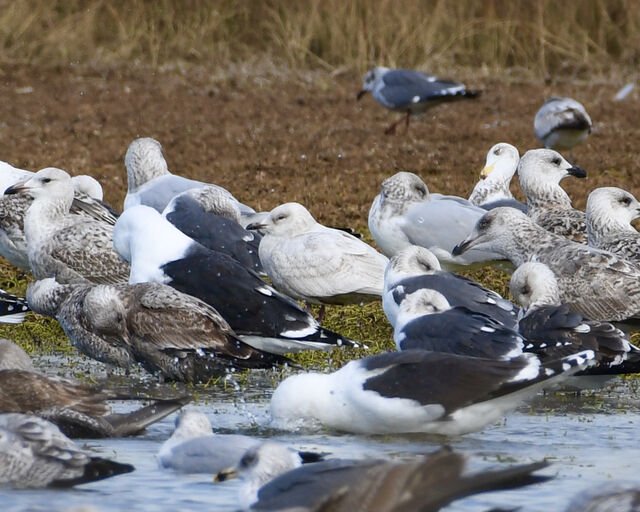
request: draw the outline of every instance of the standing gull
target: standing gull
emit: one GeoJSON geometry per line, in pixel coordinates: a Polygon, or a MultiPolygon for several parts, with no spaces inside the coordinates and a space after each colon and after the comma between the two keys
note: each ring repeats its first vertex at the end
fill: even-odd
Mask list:
{"type": "Polygon", "coordinates": [[[296,203],[287,203],[277,207],[260,223],[251,225],[247,228],[263,230],[265,234],[259,245],[260,259],[267,274],[275,287],[293,298],[317,304],[352,304],[377,300],[382,296],[384,273],[388,259],[366,243],[343,231],[329,228],[318,223],[303,205],[296,203]]]}
{"type": "Polygon", "coordinates": [[[570,175],[579,178],[586,178],[586,170],[568,163],[559,153],[552,150],[544,149],[528,150],[521,159],[518,168],[519,181],[526,197],[528,208],[528,214],[534,221],[547,230],[575,241],[586,243],[586,224],[584,212],[577,210],[572,207],[570,198],[560,185],[561,180],[570,175]]]}
{"type": "Polygon", "coordinates": [[[375,241],[385,255],[391,257],[410,245],[419,245],[432,251],[443,264],[467,265],[473,263],[501,259],[498,254],[487,251],[473,251],[461,257],[452,256],[452,249],[470,233],[474,225],[486,211],[459,197],[430,194],[426,185],[417,175],[407,172],[400,172],[383,181],[380,192],[373,201],[368,218],[368,226],[375,241]]]}
{"type": "Polygon", "coordinates": [[[632,221],[640,216],[640,204],[632,194],[622,189],[615,187],[602,187],[592,191],[587,199],[586,220],[589,246],[611,252],[627,260],[640,263],[640,233],[631,225],[632,221]]]}
{"type": "Polygon", "coordinates": [[[480,95],[479,91],[467,90],[464,84],[439,79],[434,76],[418,71],[403,69],[391,69],[384,67],[376,67],[365,74],[362,90],[357,95],[358,100],[368,92],[372,93],[374,99],[383,106],[389,109],[405,113],[403,117],[392,124],[385,130],[385,134],[393,134],[398,124],[404,120],[407,131],[411,115],[422,114],[428,109],[441,103],[464,99],[471,99],[480,95]]]}
{"type": "Polygon", "coordinates": [[[529,261],[545,263],[553,272],[557,278],[560,300],[572,309],[590,319],[602,321],[618,321],[640,316],[640,270],[637,266],[613,254],[570,241],[563,237],[546,231],[521,212],[511,208],[498,208],[485,213],[467,239],[460,243],[454,252],[461,253],[473,248],[496,251],[509,260],[517,267],[529,261]]]}
{"type": "Polygon", "coordinates": [[[42,279],[55,273],[57,280],[63,282],[86,282],[107,283],[126,282],[129,271],[128,264],[122,261],[113,248],[111,225],[85,217],[68,215],[74,195],[70,177],[66,172],[55,168],[47,168],[37,172],[27,181],[7,189],[6,194],[29,194],[35,199],[27,211],[24,221],[24,227],[27,243],[30,269],[36,279],[42,279]]]}
{"type": "Polygon", "coordinates": [[[534,354],[525,354],[507,361],[501,361],[420,350],[409,350],[401,352],[385,353],[350,362],[332,374],[305,373],[292,376],[284,380],[275,391],[271,400],[272,423],[276,428],[295,429],[306,426],[321,426],[348,432],[376,434],[423,432],[445,435],[459,435],[479,430],[495,421],[543,388],[554,384],[589,365],[594,356],[593,352],[586,351],[564,358],[542,364],[534,354]]]}
{"type": "Polygon", "coordinates": [[[283,353],[309,349],[328,349],[341,344],[355,345],[353,341],[320,327],[318,323],[293,300],[277,291],[266,283],[252,270],[240,264],[227,255],[210,250],[188,237],[164,219],[157,211],[145,206],[138,206],[126,210],[119,219],[114,232],[114,245],[122,257],[131,263],[130,283],[149,282],[159,282],[167,284],[182,292],[199,298],[214,307],[242,340],[257,348],[273,353],[283,353]]]}
{"type": "Polygon", "coordinates": [[[133,466],[119,463],[95,456],[82,449],[61,433],[55,425],[35,416],[20,414],[0,414],[0,483],[17,488],[42,488],[46,487],[63,488],[90,482],[133,471],[133,466]]]}
{"type": "Polygon", "coordinates": [[[562,151],[567,150],[573,151],[574,147],[579,144],[590,134],[592,127],[592,122],[583,105],[572,98],[558,97],[549,97],[537,112],[534,121],[534,131],[536,136],[545,148],[562,151]]]}

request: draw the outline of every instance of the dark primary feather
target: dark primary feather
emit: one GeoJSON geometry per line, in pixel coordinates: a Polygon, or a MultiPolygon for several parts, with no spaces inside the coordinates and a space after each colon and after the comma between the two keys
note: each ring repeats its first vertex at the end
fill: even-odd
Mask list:
{"type": "Polygon", "coordinates": [[[416,103],[432,99],[435,100],[442,100],[459,96],[475,97],[478,93],[474,91],[466,91],[463,85],[455,82],[440,80],[418,71],[403,69],[388,71],[383,77],[383,81],[385,86],[381,93],[387,102],[395,108],[400,108],[416,103]],[[418,102],[412,100],[416,97],[420,98],[418,102]]]}

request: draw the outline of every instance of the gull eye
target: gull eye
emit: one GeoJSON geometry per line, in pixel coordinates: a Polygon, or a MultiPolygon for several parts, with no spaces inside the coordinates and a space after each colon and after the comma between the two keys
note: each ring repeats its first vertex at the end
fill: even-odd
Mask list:
{"type": "Polygon", "coordinates": [[[478,223],[478,229],[480,230],[484,230],[488,229],[491,224],[491,219],[483,217],[480,220],[478,223]]]}
{"type": "Polygon", "coordinates": [[[48,183],[52,181],[52,179],[50,178],[44,178],[40,181],[42,181],[42,183],[48,183]]]}
{"type": "Polygon", "coordinates": [[[494,154],[497,155],[501,154],[502,150],[502,148],[496,148],[498,149],[494,150],[494,154]]]}
{"type": "Polygon", "coordinates": [[[631,200],[628,196],[624,196],[618,201],[622,204],[626,206],[628,206],[631,204],[631,200]]]}
{"type": "Polygon", "coordinates": [[[426,192],[422,186],[418,184],[413,187],[414,189],[420,197],[425,197],[426,192]]]}
{"type": "Polygon", "coordinates": [[[256,462],[257,458],[257,453],[253,451],[247,453],[241,458],[240,463],[239,465],[242,467],[247,468],[254,464],[256,462]]]}
{"type": "Polygon", "coordinates": [[[561,164],[561,158],[559,157],[554,157],[551,161],[552,164],[558,166],[561,164]]]}
{"type": "Polygon", "coordinates": [[[531,292],[531,290],[529,286],[528,285],[524,285],[520,290],[521,294],[527,296],[525,295],[529,295],[531,292]]]}

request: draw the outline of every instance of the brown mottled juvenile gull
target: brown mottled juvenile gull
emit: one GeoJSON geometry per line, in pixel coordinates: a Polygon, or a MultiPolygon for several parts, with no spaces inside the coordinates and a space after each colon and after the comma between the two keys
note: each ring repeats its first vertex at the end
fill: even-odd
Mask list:
{"type": "Polygon", "coordinates": [[[39,417],[22,414],[0,414],[0,484],[18,488],[35,488],[54,487],[63,488],[90,482],[133,471],[133,466],[94,456],[89,452],[82,449],[61,433],[55,425],[39,417]]]}
{"type": "Polygon", "coordinates": [[[592,128],[592,122],[583,105],[571,98],[553,96],[547,99],[534,118],[534,131],[536,136],[546,148],[562,151],[571,150],[588,136],[592,128]]]}
{"type": "Polygon", "coordinates": [[[112,233],[114,228],[106,223],[81,216],[68,216],[74,197],[73,188],[70,177],[66,172],[55,168],[47,168],[37,172],[27,181],[7,189],[6,194],[27,194],[35,198],[25,214],[24,225],[31,271],[36,279],[41,279],[55,274],[59,282],[83,282],[110,283],[127,282],[130,266],[123,261],[113,247],[112,233]]]}
{"type": "Polygon", "coordinates": [[[569,175],[584,179],[586,175],[585,170],[568,162],[558,152],[548,149],[528,150],[519,161],[518,172],[520,185],[525,194],[528,207],[528,214],[534,221],[545,229],[556,234],[561,235],[574,241],[586,243],[586,224],[584,212],[577,210],[572,207],[570,198],[560,185],[560,181],[569,175]]]}
{"type": "MultiPolygon", "coordinates": [[[[153,138],[139,138],[131,142],[125,156],[125,164],[127,172],[128,189],[123,206],[124,210],[137,205],[147,205],[161,213],[173,197],[187,190],[207,186],[217,186],[175,175],[170,172],[163,154],[161,144],[153,138]]],[[[256,212],[251,208],[239,202],[225,190],[237,203],[242,214],[252,215],[256,212]]]]}
{"type": "Polygon", "coordinates": [[[236,472],[246,481],[239,494],[240,504],[253,510],[280,510],[350,512],[357,510],[363,512],[436,511],[458,498],[485,491],[515,488],[546,481],[553,477],[532,475],[536,471],[544,468],[549,464],[541,462],[471,473],[464,470],[466,458],[445,448],[436,452],[407,461],[366,459],[362,460],[332,459],[301,466],[284,447],[266,442],[249,450],[237,466],[236,472]]]}
{"type": "Polygon", "coordinates": [[[602,321],[619,321],[640,316],[640,268],[616,255],[573,242],[545,230],[521,212],[511,208],[497,208],[486,213],[466,240],[457,247],[455,252],[462,252],[475,247],[498,252],[517,267],[529,261],[538,261],[546,264],[557,277],[561,302],[590,319],[602,321]]]}
{"type": "Polygon", "coordinates": [[[430,194],[426,185],[417,175],[407,172],[400,172],[383,181],[380,192],[373,201],[368,218],[368,225],[375,241],[385,255],[391,257],[410,245],[418,245],[427,248],[433,252],[443,265],[467,265],[472,263],[500,259],[499,255],[486,251],[472,251],[462,256],[454,256],[451,252],[456,245],[469,234],[476,222],[487,211],[462,198],[437,194],[430,194]]]}
{"type": "Polygon", "coordinates": [[[632,221],[640,216],[640,204],[632,194],[622,189],[615,187],[602,187],[592,191],[587,199],[586,218],[589,245],[593,247],[611,252],[633,262],[640,263],[640,233],[631,225],[632,221]]]}
{"type": "Polygon", "coordinates": [[[242,342],[216,310],[199,299],[182,293],[166,285],[155,283],[126,284],[117,286],[99,285],[60,285],[51,278],[32,283],[28,290],[28,297],[35,311],[54,316],[77,348],[88,356],[104,362],[126,367],[135,360],[151,373],[159,373],[168,379],[191,382],[204,381],[223,375],[232,367],[253,368],[270,367],[279,362],[286,362],[286,358],[263,352],[242,342]],[[51,304],[59,303],[56,310],[51,304]]]}
{"type": "Polygon", "coordinates": [[[352,304],[380,299],[383,289],[384,271],[389,259],[364,242],[346,232],[326,227],[318,223],[304,206],[298,203],[286,203],[275,208],[261,223],[248,225],[248,229],[261,229],[265,234],[260,243],[259,252],[263,268],[276,288],[294,298],[317,304],[352,304]]]}

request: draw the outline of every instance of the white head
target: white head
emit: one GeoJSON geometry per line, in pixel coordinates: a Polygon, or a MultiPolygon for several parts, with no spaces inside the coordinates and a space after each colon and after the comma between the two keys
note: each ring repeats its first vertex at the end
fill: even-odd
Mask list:
{"type": "Polygon", "coordinates": [[[511,277],[510,286],[511,293],[518,303],[526,310],[534,309],[538,307],[549,305],[560,305],[560,299],[559,290],[556,277],[552,270],[545,264],[537,262],[527,262],[517,268],[511,277]]]}
{"type": "Polygon", "coordinates": [[[450,309],[451,307],[445,296],[436,290],[428,289],[421,289],[406,296],[400,304],[396,324],[396,329],[400,329],[404,325],[414,319],[423,316],[441,313],[450,309]]]}
{"type": "Polygon", "coordinates": [[[417,202],[422,202],[429,199],[429,191],[427,185],[416,174],[408,172],[399,172],[383,181],[381,187],[381,195],[385,201],[400,202],[409,204],[417,202]]]}
{"type": "Polygon", "coordinates": [[[601,187],[592,191],[588,197],[586,211],[587,225],[589,232],[589,236],[596,235],[603,235],[620,230],[636,232],[630,223],[635,219],[640,217],[640,204],[632,194],[620,188],[614,187],[601,187]]]}
{"type": "Polygon", "coordinates": [[[403,279],[415,276],[432,274],[441,270],[441,266],[436,256],[429,250],[423,247],[412,245],[401,251],[396,255],[392,257],[387,266],[385,272],[385,291],[394,286],[403,279]]]}
{"type": "Polygon", "coordinates": [[[101,184],[93,177],[86,175],[79,175],[72,177],[72,182],[74,190],[77,194],[83,194],[97,200],[103,200],[103,190],[101,184]]]}
{"type": "Polygon", "coordinates": [[[375,67],[366,73],[364,78],[362,90],[357,94],[357,99],[360,99],[365,93],[369,91],[373,91],[374,89],[385,74],[391,70],[386,67],[375,67]]]}
{"type": "Polygon", "coordinates": [[[68,294],[74,287],[74,285],[65,285],[59,284],[53,277],[40,280],[33,281],[28,285],[26,296],[29,307],[35,313],[53,317],[57,314],[61,304],[66,298],[68,294]]]}
{"type": "Polygon", "coordinates": [[[487,154],[485,166],[480,173],[480,178],[488,182],[504,182],[509,183],[511,179],[516,171],[520,157],[517,148],[510,144],[506,143],[498,143],[491,148],[487,154]]]}
{"type": "Polygon", "coordinates": [[[129,146],[125,156],[125,164],[127,172],[128,186],[128,192],[135,192],[140,187],[152,179],[169,173],[168,167],[162,151],[162,146],[158,141],[152,138],[140,138],[133,141],[129,146]]]}
{"type": "Polygon", "coordinates": [[[14,185],[6,190],[4,194],[11,194],[22,193],[27,194],[32,197],[37,201],[45,201],[52,204],[62,211],[69,212],[74,196],[74,191],[70,175],[61,169],[50,167],[41,170],[33,174],[31,178],[21,183],[14,185]]]}
{"type": "Polygon", "coordinates": [[[0,371],[8,369],[14,369],[33,372],[35,369],[31,360],[27,353],[15,343],[7,339],[0,339],[0,371]]]}
{"type": "Polygon", "coordinates": [[[163,212],[164,217],[175,210],[177,201],[178,202],[183,198],[189,198],[197,202],[204,211],[218,215],[234,221],[241,224],[241,215],[238,203],[228,191],[221,187],[214,185],[208,185],[202,187],[190,189],[172,198],[163,212]]]}
{"type": "Polygon", "coordinates": [[[212,434],[212,427],[210,422],[205,414],[199,411],[193,410],[184,410],[176,417],[175,424],[175,429],[171,437],[173,438],[188,439],[212,434]]]}
{"type": "Polygon", "coordinates": [[[250,224],[246,229],[261,229],[268,235],[286,237],[292,237],[306,232],[312,229],[318,224],[308,210],[303,205],[293,202],[283,204],[273,209],[260,223],[250,224]]]}

